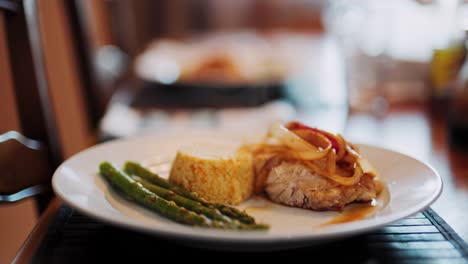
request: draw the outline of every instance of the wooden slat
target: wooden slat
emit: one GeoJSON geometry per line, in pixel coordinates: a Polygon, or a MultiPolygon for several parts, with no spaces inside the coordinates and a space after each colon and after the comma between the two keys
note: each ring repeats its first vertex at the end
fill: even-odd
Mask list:
{"type": "Polygon", "coordinates": [[[461,256],[460,252],[455,249],[442,249],[438,250],[428,249],[416,249],[414,250],[402,250],[396,251],[392,250],[386,251],[379,251],[380,254],[389,258],[401,258],[410,259],[412,258],[417,259],[421,259],[444,258],[460,258],[461,256]]]}
{"type": "Polygon", "coordinates": [[[5,14],[0,10],[0,88],[0,115],[1,119],[0,126],[0,135],[7,131],[12,130],[20,131],[21,129],[19,118],[17,110],[13,80],[12,71],[10,64],[10,55],[8,51],[7,35],[6,28],[5,14]]]}
{"type": "Polygon", "coordinates": [[[417,241],[444,241],[445,239],[442,234],[432,233],[427,233],[423,234],[371,234],[367,236],[366,237],[366,241],[373,242],[394,242],[417,241]]]}
{"type": "Polygon", "coordinates": [[[418,213],[416,214],[415,214],[407,218],[408,219],[423,219],[427,218],[421,213],[418,213]]]}
{"type": "Polygon", "coordinates": [[[63,158],[69,157],[75,153],[91,145],[94,140],[94,136],[90,128],[89,119],[85,102],[85,97],[79,73],[78,62],[72,41],[69,20],[67,19],[65,2],[58,0],[50,0],[48,1],[38,1],[38,8],[39,20],[44,60],[48,83],[48,89],[57,126],[58,134],[62,148],[63,158]]]}
{"type": "Polygon", "coordinates": [[[88,106],[91,114],[91,121],[94,128],[105,113],[107,105],[116,87],[116,82],[119,79],[114,75],[111,76],[108,72],[102,70],[98,60],[102,60],[102,56],[100,57],[105,48],[113,45],[113,37],[111,27],[110,9],[108,5],[108,1],[102,0],[75,0],[71,6],[71,21],[74,26],[76,45],[80,51],[80,55],[86,92],[90,98],[88,106]]]}
{"type": "Polygon", "coordinates": [[[411,250],[434,249],[454,249],[454,247],[450,242],[446,241],[418,241],[414,242],[386,242],[372,243],[368,246],[371,248],[386,249],[390,249],[395,250],[393,249],[402,250],[411,250]]]}
{"type": "Polygon", "coordinates": [[[405,219],[398,222],[394,223],[388,226],[419,226],[428,225],[432,225],[432,223],[427,219],[415,218],[411,218],[409,219],[405,219]]]}
{"type": "Polygon", "coordinates": [[[403,260],[399,260],[398,263],[401,264],[448,264],[467,264],[468,261],[466,259],[462,258],[438,258],[436,259],[419,259],[403,260]]]}
{"type": "Polygon", "coordinates": [[[111,32],[111,28],[109,15],[109,11],[105,0],[86,0],[84,1],[79,1],[78,4],[81,5],[83,14],[87,23],[86,25],[89,34],[88,38],[90,47],[93,51],[97,51],[101,47],[107,45],[113,44],[113,40],[111,32]]]}
{"type": "Polygon", "coordinates": [[[376,232],[376,233],[393,234],[404,234],[425,233],[439,233],[438,229],[434,226],[394,226],[390,227],[386,227],[376,232]]]}

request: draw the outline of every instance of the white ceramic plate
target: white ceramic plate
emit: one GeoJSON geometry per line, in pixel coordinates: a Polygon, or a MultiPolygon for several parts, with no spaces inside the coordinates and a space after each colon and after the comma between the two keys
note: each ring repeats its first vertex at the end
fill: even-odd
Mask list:
{"type": "MultiPolygon", "coordinates": [[[[161,236],[198,246],[232,249],[242,249],[255,250],[296,247],[317,243],[361,233],[381,227],[418,212],[429,206],[441,194],[442,184],[440,176],[427,164],[397,152],[373,146],[360,145],[361,151],[377,169],[386,183],[386,191],[379,197],[377,207],[367,211],[366,218],[356,221],[337,224],[327,224],[340,216],[339,212],[317,212],[274,204],[262,198],[254,198],[239,206],[246,209],[257,221],[271,224],[270,230],[264,232],[230,231],[184,226],[170,221],[150,211],[120,197],[97,173],[99,163],[106,160],[121,166],[127,159],[150,164],[162,161],[162,165],[156,168],[166,172],[169,164],[164,165],[164,161],[172,159],[179,147],[194,144],[201,144],[215,140],[237,142],[241,139],[219,133],[196,132],[167,136],[148,136],[114,141],[98,145],[77,154],[66,161],[58,168],[53,177],[53,186],[56,194],[72,207],[85,214],[112,224],[161,236]]],[[[349,210],[355,210],[356,205],[347,208],[343,214],[347,214],[349,210]]]]}

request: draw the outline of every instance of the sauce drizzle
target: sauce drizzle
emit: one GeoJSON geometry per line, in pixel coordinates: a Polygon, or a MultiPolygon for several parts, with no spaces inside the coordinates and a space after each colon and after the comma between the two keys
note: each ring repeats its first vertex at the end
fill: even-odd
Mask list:
{"type": "Polygon", "coordinates": [[[364,219],[368,217],[373,213],[374,213],[377,208],[377,202],[374,198],[371,202],[363,204],[356,204],[348,205],[346,209],[339,215],[331,220],[325,223],[324,225],[330,225],[335,224],[346,223],[364,219]]]}

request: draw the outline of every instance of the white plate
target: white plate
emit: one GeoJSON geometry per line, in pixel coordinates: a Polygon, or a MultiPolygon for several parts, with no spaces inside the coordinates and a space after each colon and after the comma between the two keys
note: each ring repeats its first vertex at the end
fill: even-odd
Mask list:
{"type": "Polygon", "coordinates": [[[254,198],[239,206],[248,210],[258,221],[270,224],[272,228],[265,232],[251,232],[227,231],[185,226],[167,220],[152,212],[122,198],[112,190],[104,180],[97,173],[99,163],[106,160],[121,166],[127,160],[151,163],[157,160],[166,161],[172,158],[179,147],[194,144],[201,144],[215,140],[239,142],[240,138],[219,133],[191,132],[182,135],[150,136],[120,140],[98,145],[77,154],[66,161],[56,170],[52,182],[56,194],[72,207],[85,214],[112,224],[162,236],[198,246],[232,249],[242,249],[255,250],[304,246],[361,233],[381,227],[421,211],[433,203],[442,191],[442,182],[440,176],[427,164],[397,152],[373,146],[360,145],[363,155],[368,158],[380,173],[387,186],[385,193],[378,198],[378,205],[365,219],[341,224],[326,224],[336,217],[341,213],[335,212],[317,212],[273,204],[262,198],[254,198]],[[263,209],[253,209],[259,206],[263,209]]]}

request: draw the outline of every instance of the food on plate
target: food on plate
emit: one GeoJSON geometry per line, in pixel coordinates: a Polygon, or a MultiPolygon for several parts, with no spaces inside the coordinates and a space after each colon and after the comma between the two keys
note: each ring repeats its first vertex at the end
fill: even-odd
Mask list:
{"type": "Polygon", "coordinates": [[[211,202],[237,205],[250,197],[252,193],[254,180],[253,161],[251,152],[245,149],[224,145],[217,144],[210,146],[186,148],[178,151],[172,166],[169,179],[172,182],[198,194],[205,199],[211,202]]]}
{"type": "Polygon", "coordinates": [[[266,194],[273,202],[289,206],[315,210],[341,210],[348,204],[355,202],[371,202],[382,191],[383,187],[377,172],[368,161],[360,154],[359,149],[340,135],[336,135],[319,129],[306,126],[298,122],[291,122],[284,125],[274,124],[260,143],[239,145],[214,144],[186,147],[178,151],[171,167],[169,179],[162,178],[135,162],[126,162],[123,170],[105,161],[99,167],[100,174],[129,199],[170,219],[187,225],[239,230],[260,230],[269,229],[268,225],[256,223],[254,218],[245,212],[225,204],[239,204],[247,199],[253,194],[266,194]]]}
{"type": "Polygon", "coordinates": [[[298,122],[291,122],[285,125],[277,124],[272,126],[264,140],[256,144],[247,144],[239,148],[232,149],[223,152],[217,147],[210,149],[205,147],[179,151],[172,165],[170,176],[170,181],[196,193],[211,202],[238,204],[250,197],[252,193],[259,194],[266,194],[274,202],[290,206],[316,210],[342,210],[346,204],[357,202],[369,202],[376,198],[382,188],[377,172],[365,158],[361,156],[357,147],[345,140],[342,136],[306,126],[298,122]]]}
{"type": "Polygon", "coordinates": [[[217,203],[210,203],[196,194],[176,185],[171,183],[167,180],[148,170],[139,164],[135,162],[127,161],[124,166],[125,172],[130,175],[135,175],[152,183],[159,186],[170,190],[184,197],[189,199],[200,203],[207,207],[218,209],[221,213],[231,218],[239,221],[246,224],[254,224],[255,222],[254,218],[244,212],[232,207],[217,203]]]}
{"type": "Polygon", "coordinates": [[[260,230],[269,229],[268,225],[262,224],[257,224],[250,216],[246,218],[253,220],[247,224],[242,218],[231,217],[233,212],[242,216],[246,214],[231,207],[231,215],[223,213],[229,207],[225,206],[220,206],[225,210],[220,210],[218,205],[205,202],[195,194],[188,192],[180,187],[176,187],[167,181],[148,171],[142,167],[135,163],[130,162],[125,165],[126,172],[132,172],[128,174],[117,167],[108,162],[102,162],[99,167],[100,174],[113,186],[125,194],[127,198],[172,220],[186,225],[241,230],[260,230]],[[194,200],[189,197],[196,197],[194,200]],[[128,175],[133,173],[137,175],[128,175]],[[150,177],[152,182],[148,181],[150,177]]]}
{"type": "Polygon", "coordinates": [[[228,219],[224,215],[217,210],[216,209],[203,206],[201,203],[186,198],[170,190],[157,186],[146,180],[139,178],[137,176],[133,179],[147,189],[160,197],[170,201],[174,201],[176,204],[194,212],[204,215],[214,220],[221,221],[225,221],[228,219]]]}
{"type": "Polygon", "coordinates": [[[361,156],[357,147],[345,140],[342,136],[306,126],[298,122],[291,122],[285,125],[277,124],[272,126],[263,143],[250,146],[254,159],[254,168],[256,176],[255,185],[255,193],[261,193],[265,192],[272,201],[289,206],[318,210],[342,210],[345,205],[354,202],[368,202],[375,198],[382,188],[377,172],[365,158],[361,156]]]}
{"type": "Polygon", "coordinates": [[[130,177],[118,168],[107,162],[104,162],[99,165],[100,174],[110,181],[109,182],[115,186],[126,195],[140,204],[161,214],[172,220],[189,225],[200,226],[209,226],[207,219],[195,213],[178,206],[174,202],[170,202],[162,198],[143,187],[130,177]]]}
{"type": "Polygon", "coordinates": [[[160,38],[153,41],[136,57],[134,66],[137,76],[145,80],[168,84],[176,82],[180,83],[207,84],[215,87],[219,85],[230,86],[261,84],[275,84],[284,82],[292,73],[299,71],[309,62],[309,56],[305,56],[315,44],[314,38],[308,33],[277,31],[268,33],[242,31],[238,32],[214,32],[207,34],[189,36],[185,38],[172,39],[160,38]]]}
{"type": "Polygon", "coordinates": [[[181,78],[182,80],[190,82],[209,83],[234,83],[239,82],[246,81],[239,67],[229,54],[221,54],[215,54],[207,55],[204,60],[200,61],[198,65],[188,68],[185,72],[182,73],[181,78]]]}

